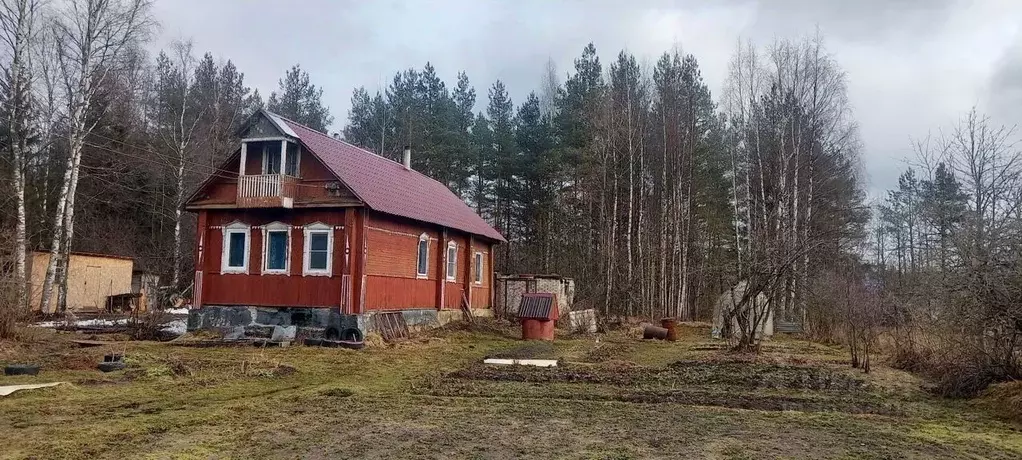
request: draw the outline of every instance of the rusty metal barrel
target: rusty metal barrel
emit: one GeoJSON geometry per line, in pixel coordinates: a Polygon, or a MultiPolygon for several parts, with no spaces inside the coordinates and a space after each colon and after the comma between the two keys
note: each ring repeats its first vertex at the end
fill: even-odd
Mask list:
{"type": "Polygon", "coordinates": [[[666,340],[668,336],[668,329],[648,324],[643,327],[643,339],[653,339],[666,340]]]}
{"type": "Polygon", "coordinates": [[[668,331],[667,332],[666,340],[671,341],[676,341],[678,337],[677,323],[677,319],[673,317],[661,318],[661,326],[668,331]]]}

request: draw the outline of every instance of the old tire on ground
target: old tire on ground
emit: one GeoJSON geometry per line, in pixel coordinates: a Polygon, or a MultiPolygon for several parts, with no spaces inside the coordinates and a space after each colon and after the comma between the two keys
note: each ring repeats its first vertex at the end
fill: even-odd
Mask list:
{"type": "Polygon", "coordinates": [[[360,330],[356,328],[348,328],[341,332],[340,339],[345,341],[360,342],[364,341],[364,336],[360,330]]]}
{"type": "Polygon", "coordinates": [[[337,340],[327,339],[325,338],[320,341],[320,346],[330,348],[334,348],[338,347],[338,342],[337,340]]]}
{"type": "Polygon", "coordinates": [[[319,338],[305,338],[303,342],[305,346],[321,346],[322,344],[323,339],[319,338]]]}
{"type": "Polygon", "coordinates": [[[109,362],[105,362],[99,363],[97,367],[100,371],[105,372],[111,372],[125,369],[125,363],[117,361],[111,361],[109,362]]]}
{"type": "Polygon", "coordinates": [[[39,371],[40,367],[39,365],[19,364],[13,364],[5,366],[4,370],[4,374],[8,376],[23,375],[37,375],[39,371]]]}
{"type": "Polygon", "coordinates": [[[336,340],[323,340],[321,344],[325,347],[337,348],[335,347],[357,350],[364,348],[364,342],[358,341],[336,340]]]}

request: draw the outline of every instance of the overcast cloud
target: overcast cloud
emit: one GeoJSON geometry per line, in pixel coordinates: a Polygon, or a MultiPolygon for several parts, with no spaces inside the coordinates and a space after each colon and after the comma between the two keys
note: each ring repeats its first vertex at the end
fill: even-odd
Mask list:
{"type": "Polygon", "coordinates": [[[231,59],[246,76],[246,82],[267,97],[287,68],[298,62],[324,90],[325,100],[335,117],[335,131],[344,126],[352,90],[360,85],[374,91],[387,83],[396,71],[431,62],[450,85],[458,71],[465,70],[477,91],[480,109],[485,105],[487,88],[498,78],[505,82],[516,104],[538,85],[548,58],[553,60],[563,76],[588,42],[594,42],[605,64],[624,48],[648,64],[675,46],[695,55],[713,93],[719,93],[730,56],[740,38],[764,45],[776,39],[812,34],[818,25],[830,50],[848,74],[849,93],[864,144],[864,162],[872,196],[894,185],[910,149],[910,140],[952,123],[974,104],[1006,124],[1022,123],[1022,2],[1011,0],[969,1],[939,0],[899,1],[730,0],[726,1],[492,1],[472,0],[436,2],[337,1],[165,0],[157,2],[155,13],[163,25],[155,49],[178,39],[193,39],[198,52],[210,51],[220,59],[231,59]]]}

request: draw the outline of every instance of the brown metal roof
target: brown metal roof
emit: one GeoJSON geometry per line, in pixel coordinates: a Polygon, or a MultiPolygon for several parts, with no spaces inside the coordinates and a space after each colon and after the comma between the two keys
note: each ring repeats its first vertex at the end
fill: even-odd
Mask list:
{"type": "Polygon", "coordinates": [[[443,184],[419,172],[407,169],[401,164],[309,128],[285,118],[270,114],[280,119],[311,152],[316,156],[371,209],[385,213],[436,224],[478,235],[501,242],[506,241],[503,236],[492,227],[459,197],[443,184]]]}

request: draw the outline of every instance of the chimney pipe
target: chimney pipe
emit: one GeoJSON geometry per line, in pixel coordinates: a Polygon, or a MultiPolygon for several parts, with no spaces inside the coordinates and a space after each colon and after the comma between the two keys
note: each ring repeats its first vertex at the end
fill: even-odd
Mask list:
{"type": "Polygon", "coordinates": [[[402,162],[406,170],[411,170],[411,151],[410,146],[405,146],[403,152],[402,162]]]}

